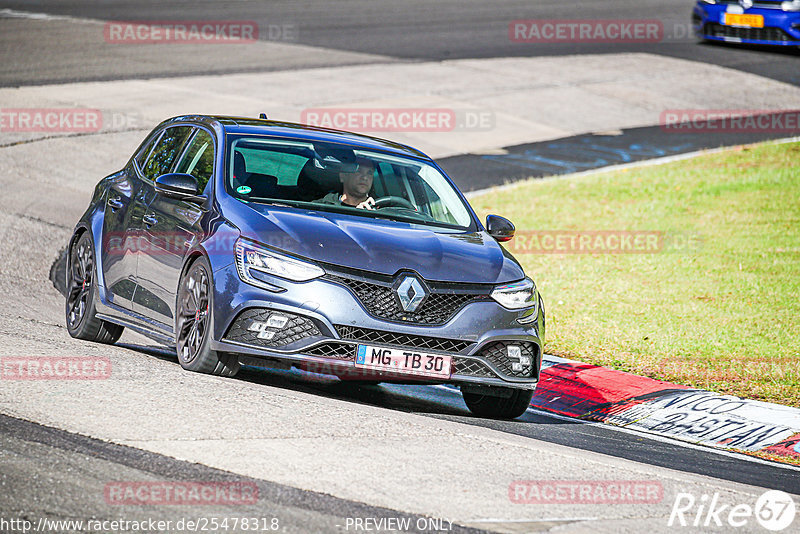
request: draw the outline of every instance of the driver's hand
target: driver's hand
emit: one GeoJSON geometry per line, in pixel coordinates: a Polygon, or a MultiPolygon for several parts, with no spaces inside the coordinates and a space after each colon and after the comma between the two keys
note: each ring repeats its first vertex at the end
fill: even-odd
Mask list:
{"type": "Polygon", "coordinates": [[[373,210],[374,208],[375,201],[372,197],[368,197],[366,200],[356,206],[356,207],[360,209],[364,209],[373,210]]]}

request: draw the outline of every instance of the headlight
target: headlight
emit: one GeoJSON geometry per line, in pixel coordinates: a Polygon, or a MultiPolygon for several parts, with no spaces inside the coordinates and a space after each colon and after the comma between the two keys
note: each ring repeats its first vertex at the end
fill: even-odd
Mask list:
{"type": "Polygon", "coordinates": [[[492,298],[504,307],[513,310],[518,310],[532,307],[537,305],[535,283],[529,278],[525,278],[524,280],[513,283],[495,287],[491,294],[492,298]]]}
{"type": "Polygon", "coordinates": [[[250,241],[239,238],[235,246],[235,255],[238,273],[242,280],[253,285],[264,287],[268,283],[260,279],[259,272],[294,281],[307,281],[325,275],[325,270],[311,263],[293,258],[262,247],[250,241]]]}
{"type": "Polygon", "coordinates": [[[793,12],[800,11],[800,0],[793,0],[791,1],[786,1],[782,2],[781,7],[782,11],[791,11],[793,12]]]}

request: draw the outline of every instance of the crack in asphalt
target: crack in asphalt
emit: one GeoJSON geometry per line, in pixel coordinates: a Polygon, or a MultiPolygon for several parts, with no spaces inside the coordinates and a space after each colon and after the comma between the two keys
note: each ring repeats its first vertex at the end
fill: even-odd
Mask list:
{"type": "Polygon", "coordinates": [[[122,133],[141,132],[150,132],[151,128],[136,128],[133,127],[125,129],[106,130],[94,132],[82,132],[60,135],[52,135],[20,140],[2,144],[0,144],[0,149],[50,140],[59,139],[66,139],[114,134],[122,133]]]}

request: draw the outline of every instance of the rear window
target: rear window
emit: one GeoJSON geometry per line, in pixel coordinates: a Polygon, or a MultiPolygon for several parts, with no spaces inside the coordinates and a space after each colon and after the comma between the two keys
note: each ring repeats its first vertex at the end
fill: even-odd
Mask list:
{"type": "Polygon", "coordinates": [[[236,151],[240,153],[244,159],[247,172],[276,177],[278,185],[291,186],[295,186],[299,175],[308,158],[304,156],[288,153],[275,152],[266,150],[246,148],[238,148],[236,151]]]}

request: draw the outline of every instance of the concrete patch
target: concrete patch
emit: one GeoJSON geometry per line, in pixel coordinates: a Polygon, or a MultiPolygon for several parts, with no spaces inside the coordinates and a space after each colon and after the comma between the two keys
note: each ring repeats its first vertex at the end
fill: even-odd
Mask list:
{"type": "MultiPolygon", "coordinates": [[[[0,89],[4,109],[82,108],[102,111],[104,122],[100,132],[139,129],[142,135],[161,120],[179,114],[226,114],[256,117],[262,112],[277,120],[300,121],[307,109],[356,110],[363,108],[390,110],[421,109],[448,110],[464,120],[448,131],[380,131],[376,135],[416,146],[435,158],[472,153],[593,132],[657,125],[664,109],[741,109],[741,94],[749,94],[748,105],[763,109],[784,110],[800,108],[800,88],[718,66],[645,54],[616,54],[597,56],[511,58],[414,63],[386,63],[329,67],[277,72],[67,84],[47,86],[0,89]],[[489,117],[470,126],[465,117],[489,117]]],[[[48,134],[14,131],[6,127],[0,129],[0,146],[66,133],[52,132],[48,134]]],[[[128,144],[115,148],[125,158],[134,149],[128,144]]],[[[677,144],[683,135],[675,134],[677,144]]]]}

